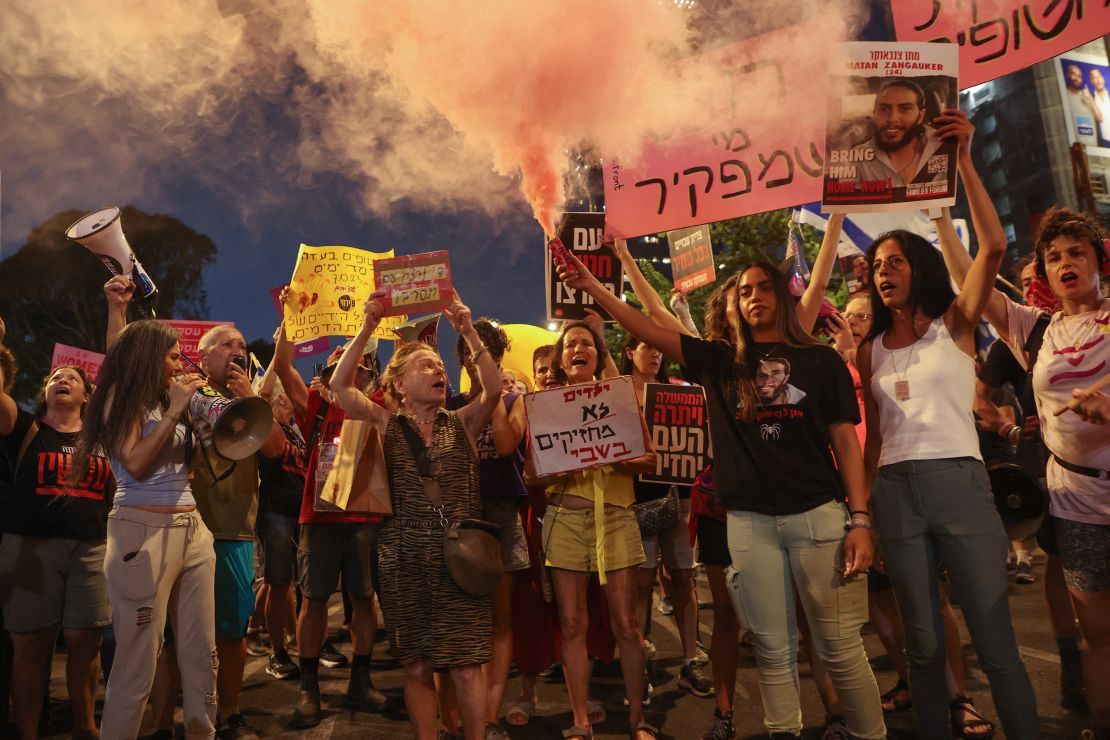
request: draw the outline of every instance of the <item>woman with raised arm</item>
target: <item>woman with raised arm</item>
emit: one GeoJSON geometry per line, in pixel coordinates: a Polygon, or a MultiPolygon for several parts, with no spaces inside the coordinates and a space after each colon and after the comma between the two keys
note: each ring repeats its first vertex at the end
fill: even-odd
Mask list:
{"type": "Polygon", "coordinates": [[[761,263],[740,271],[734,298],[726,298],[725,318],[736,316],[729,340],[705,341],[662,328],[606,290],[576,259],[574,273],[562,269],[559,276],[572,288],[584,290],[630,332],[686,367],[706,389],[715,457],[714,471],[717,499],[727,510],[728,541],[735,579],[732,585],[744,621],[753,628],[766,727],[778,737],[800,736],[802,720],[796,677],[797,647],[793,589],[796,584],[813,630],[814,646],[826,664],[843,703],[848,731],[858,738],[882,738],[886,734],[876,685],[858,632],[866,619],[866,584],[861,575],[871,562],[867,495],[859,446],[853,428],[859,414],[847,371],[836,351],[812,339],[800,326],[784,277],[771,264],[761,263]],[[843,503],[847,497],[850,519],[843,503]]]}
{"type": "Polygon", "coordinates": [[[499,370],[472,324],[470,310],[457,299],[444,313],[467,344],[482,387],[476,398],[458,411],[445,410],[447,379],[442,360],[432,348],[418,341],[398,347],[383,375],[385,392],[396,405],[396,414],[369,400],[355,384],[356,370],[364,349],[384,314],[376,292],[364,303],[364,323],[339,362],[330,383],[337,401],[351,419],[367,421],[383,441],[394,516],[387,521],[378,537],[379,596],[388,627],[393,654],[405,665],[404,696],[412,727],[418,740],[434,740],[437,730],[434,670],[450,670],[457,692],[466,740],[485,738],[487,693],[481,666],[491,660],[491,599],[467,596],[448,572],[443,553],[443,523],[482,517],[476,443],[501,398],[499,370]],[[416,435],[436,468],[442,501],[436,506],[424,491],[414,450],[416,435]]]}
{"type": "Polygon", "coordinates": [[[76,464],[82,466],[90,451],[102,449],[109,459],[118,487],[108,519],[104,567],[117,644],[128,648],[117,650],[106,693],[100,737],[124,740],[136,737],[153,680],[167,617],[172,620],[181,675],[186,733],[189,738],[214,738],[216,675],[214,603],[215,555],[212,536],[197,512],[189,481],[188,467],[193,435],[186,416],[191,397],[206,381],[197,375],[183,373],[177,332],[156,320],[142,320],[122,328],[107,352],[87,413],[76,464]]]}
{"type": "MultiPolygon", "coordinates": [[[[992,293],[984,315],[1026,368],[1032,368],[1032,386],[1036,402],[1041,437],[1050,454],[1046,474],[1050,498],[1049,508],[1067,586],[1087,647],[1082,659],[1087,699],[1099,738],[1110,737],[1110,465],[1110,429],[1085,410],[1059,412],[1076,397],[1086,398],[1086,390],[1105,374],[1110,360],[1110,306],[1100,281],[1110,270],[1110,249],[1100,223],[1087,214],[1061,208],[1045,213],[1035,245],[1036,272],[1060,299],[1062,310],[1051,316],[1036,308],[1019,305],[995,289],[992,293]]],[[[949,229],[941,232],[946,261],[957,283],[966,285],[975,269],[949,229]]]]}
{"type": "Polygon", "coordinates": [[[3,536],[0,540],[0,600],[3,606],[4,627],[12,636],[12,712],[19,738],[37,737],[53,648],[60,626],[67,647],[66,680],[73,711],[73,737],[96,738],[95,705],[102,628],[111,621],[103,567],[108,509],[114,485],[108,461],[101,453],[87,457],[79,470],[71,463],[82,427],[82,416],[93,389],[82,367],[64,365],[54,369],[42,380],[34,413],[20,409],[10,394],[15,381],[16,362],[8,349],[0,345],[0,453],[5,459],[3,536]],[[82,471],[67,480],[66,471],[82,471]]]}
{"type": "Polygon", "coordinates": [[[946,652],[939,605],[938,572],[942,560],[958,598],[989,683],[1007,738],[1038,737],[1035,696],[1018,652],[1008,606],[1005,568],[1006,539],[980,455],[972,411],[975,375],[975,329],[989,297],[1007,243],[1001,225],[971,160],[968,148],[973,128],[964,113],[947,108],[938,119],[940,136],[959,139],[958,167],[967,191],[973,221],[980,248],[959,297],[953,293],[940,255],[923,237],[901,230],[879,236],[868,250],[874,323],[857,357],[865,395],[867,418],[866,460],[879,543],[897,595],[907,641],[911,694],[922,737],[949,737],[955,723],[949,713],[974,711],[966,696],[949,703],[945,674],[946,652]]]}

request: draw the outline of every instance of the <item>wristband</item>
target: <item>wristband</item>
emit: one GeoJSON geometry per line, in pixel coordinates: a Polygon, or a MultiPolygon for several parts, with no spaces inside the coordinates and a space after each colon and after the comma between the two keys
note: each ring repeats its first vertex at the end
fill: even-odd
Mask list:
{"type": "Polygon", "coordinates": [[[857,519],[850,519],[845,525],[845,530],[848,531],[855,529],[872,529],[872,525],[869,521],[857,519]]]}
{"type": "Polygon", "coordinates": [[[471,361],[476,363],[482,354],[488,351],[488,347],[486,345],[482,344],[479,349],[472,353],[471,361]]]}
{"type": "Polygon", "coordinates": [[[852,510],[849,512],[851,516],[858,515],[862,515],[870,517],[871,515],[869,511],[865,510],[852,510]]]}
{"type": "Polygon", "coordinates": [[[1022,431],[1021,427],[1014,425],[1007,433],[1006,438],[1012,445],[1017,445],[1022,431]]]}
{"type": "Polygon", "coordinates": [[[999,429],[998,434],[1004,439],[1008,439],[1010,434],[1012,433],[1013,429],[1017,428],[1016,424],[1011,422],[1007,422],[999,429]]]}

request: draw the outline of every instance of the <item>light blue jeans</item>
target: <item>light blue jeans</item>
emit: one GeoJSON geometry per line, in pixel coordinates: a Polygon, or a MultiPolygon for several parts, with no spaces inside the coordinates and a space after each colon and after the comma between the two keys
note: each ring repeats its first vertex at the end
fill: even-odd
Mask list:
{"type": "Polygon", "coordinates": [[[728,582],[741,622],[753,632],[759,683],[764,709],[764,723],[769,732],[801,733],[803,725],[797,674],[797,632],[794,593],[797,588],[809,625],[817,654],[825,664],[842,703],[847,729],[857,738],[886,738],[886,731],[877,684],[868,663],[860,631],[867,618],[867,587],[864,573],[843,580],[842,546],[846,516],[844,506],[835,500],[804,513],[777,517],[742,511],[728,511],[728,543],[732,562],[728,582]]]}
{"type": "Polygon", "coordinates": [[[906,637],[906,649],[910,672],[910,689],[921,738],[951,738],[946,677],[946,644],[938,591],[939,569],[942,563],[954,589],[982,668],[989,680],[993,697],[1006,737],[1015,740],[1040,737],[1034,692],[1020,657],[1010,615],[1005,567],[1007,539],[994,503],[985,468],[981,462],[971,457],[898,462],[879,468],[872,492],[872,510],[885,564],[897,598],[906,637]]]}

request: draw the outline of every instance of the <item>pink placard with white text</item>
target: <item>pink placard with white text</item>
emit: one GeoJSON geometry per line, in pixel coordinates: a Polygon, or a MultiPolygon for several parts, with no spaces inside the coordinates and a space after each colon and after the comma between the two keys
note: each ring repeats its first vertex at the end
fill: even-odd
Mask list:
{"type": "Polygon", "coordinates": [[[200,339],[206,331],[214,327],[224,325],[233,325],[232,322],[193,320],[162,320],[163,323],[178,331],[180,347],[180,352],[186,355],[195,362],[200,362],[197,351],[200,339]]]}
{"type": "Polygon", "coordinates": [[[959,44],[959,80],[964,89],[992,80],[1071,50],[1110,32],[1110,6],[1103,0],[895,0],[890,3],[897,41],[949,41],[959,44]]]}
{"type": "Polygon", "coordinates": [[[51,366],[51,370],[63,366],[74,366],[82,368],[85,372],[90,382],[96,383],[105,356],[99,353],[59,343],[55,343],[51,366]]]}

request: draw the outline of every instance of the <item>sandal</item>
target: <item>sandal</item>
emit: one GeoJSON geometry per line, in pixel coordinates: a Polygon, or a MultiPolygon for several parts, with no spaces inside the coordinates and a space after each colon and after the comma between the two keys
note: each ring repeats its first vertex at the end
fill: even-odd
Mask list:
{"type": "Polygon", "coordinates": [[[505,716],[505,721],[509,724],[515,726],[523,726],[528,724],[535,710],[535,706],[533,702],[527,701],[517,701],[510,704],[507,709],[505,716]]]}
{"type": "Polygon", "coordinates": [[[881,695],[881,702],[883,713],[899,713],[911,710],[913,706],[912,698],[907,698],[902,701],[897,700],[897,696],[902,693],[909,693],[909,688],[908,684],[905,680],[899,679],[893,688],[881,695]]]}
{"type": "Polygon", "coordinates": [[[966,696],[957,695],[950,704],[951,719],[953,732],[956,737],[969,739],[984,740],[994,737],[995,732],[995,725],[975,709],[973,700],[966,696]],[[957,719],[960,714],[969,715],[969,718],[962,720],[957,719]],[[980,732],[973,732],[971,728],[979,728],[986,731],[980,732]]]}
{"type": "Polygon", "coordinates": [[[636,740],[639,733],[644,732],[648,733],[653,738],[658,738],[659,730],[645,721],[640,721],[635,727],[630,729],[630,736],[631,740],[636,740]]]}
{"type": "Polygon", "coordinates": [[[607,719],[607,712],[602,701],[592,699],[587,701],[587,716],[588,720],[592,726],[603,724],[607,719]]]}
{"type": "Polygon", "coordinates": [[[592,727],[582,727],[574,726],[562,732],[562,737],[566,740],[572,738],[586,738],[589,740],[593,739],[592,727]]]}

